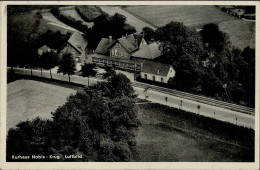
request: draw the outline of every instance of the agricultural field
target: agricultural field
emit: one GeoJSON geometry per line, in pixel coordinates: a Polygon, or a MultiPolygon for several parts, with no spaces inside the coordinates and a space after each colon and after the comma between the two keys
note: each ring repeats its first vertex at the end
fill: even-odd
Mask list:
{"type": "Polygon", "coordinates": [[[249,46],[252,48],[255,48],[255,23],[253,22],[247,22],[242,20],[238,20],[236,19],[234,20],[227,21],[225,22],[219,23],[219,29],[224,32],[228,34],[230,38],[232,45],[242,50],[246,47],[249,46]]]}
{"type": "Polygon", "coordinates": [[[194,127],[178,126],[176,122],[181,121],[178,117],[174,117],[167,113],[163,112],[159,109],[156,109],[149,104],[139,104],[139,118],[141,122],[141,125],[138,130],[137,135],[137,151],[139,156],[136,161],[159,162],[214,162],[253,161],[254,152],[250,150],[223,142],[220,140],[214,140],[220,136],[208,133],[205,129],[198,129],[194,127]],[[192,131],[195,135],[181,130],[180,129],[192,131]],[[198,131],[203,136],[196,135],[198,131]],[[212,137],[208,138],[204,136],[203,135],[207,135],[212,137]],[[179,129],[177,129],[173,126],[177,126],[179,129]]]}
{"type": "Polygon", "coordinates": [[[227,15],[229,14],[224,13],[215,7],[213,6],[205,6],[201,5],[191,6],[178,5],[170,6],[160,6],[156,5],[158,6],[128,6],[122,9],[124,9],[140,17],[149,22],[150,22],[159,27],[163,26],[172,21],[181,22],[183,22],[185,26],[192,27],[198,27],[198,28],[205,24],[210,23],[220,23],[224,21],[232,20],[235,18],[234,17],[227,15]]]}
{"type": "Polygon", "coordinates": [[[172,21],[182,22],[187,26],[193,29],[197,29],[202,28],[203,25],[210,23],[214,23],[218,24],[221,30],[229,34],[232,45],[242,50],[247,46],[255,47],[254,23],[245,21],[239,20],[235,17],[221,11],[220,9],[213,6],[198,6],[200,5],[192,6],[177,5],[175,6],[128,6],[120,7],[124,10],[130,13],[143,21],[155,26],[159,27],[163,26],[172,21]]]}
{"type": "Polygon", "coordinates": [[[118,13],[125,16],[126,18],[126,23],[131,25],[131,26],[135,27],[135,28],[137,32],[141,32],[143,27],[149,27],[153,29],[157,29],[155,28],[157,27],[151,24],[146,21],[144,21],[138,17],[121,8],[117,6],[100,6],[100,7],[102,10],[110,15],[115,15],[113,14],[118,13]]]}
{"type": "Polygon", "coordinates": [[[90,28],[94,25],[94,22],[85,22],[78,13],[75,8],[74,6],[74,8],[66,10],[62,10],[61,13],[61,14],[65,16],[74,18],[76,21],[80,21],[82,22],[90,28]]]}
{"type": "Polygon", "coordinates": [[[39,116],[44,119],[51,119],[51,112],[54,112],[57,108],[65,103],[67,97],[71,94],[76,92],[75,90],[62,87],[44,83],[30,80],[17,80],[12,82],[7,85],[7,94],[8,92],[7,101],[7,130],[14,127],[21,121],[30,120],[39,116]]]}
{"type": "MultiPolygon", "coordinates": [[[[34,25],[35,19],[34,21],[35,11],[32,12],[25,12],[12,15],[8,16],[8,31],[13,31],[18,32],[21,36],[21,40],[25,40],[25,42],[28,38],[28,35],[32,32],[34,25]]],[[[54,32],[59,31],[64,34],[68,32],[72,32],[76,29],[73,29],[69,27],[62,23],[58,22],[52,14],[48,13],[44,13],[42,18],[39,20],[39,24],[37,28],[36,27],[35,32],[36,33],[32,34],[32,38],[35,38],[44,33],[48,30],[50,30],[54,32]]]]}

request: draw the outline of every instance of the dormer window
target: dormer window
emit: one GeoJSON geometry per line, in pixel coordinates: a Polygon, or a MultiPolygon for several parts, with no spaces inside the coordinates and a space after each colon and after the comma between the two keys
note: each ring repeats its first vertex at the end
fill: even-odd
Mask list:
{"type": "Polygon", "coordinates": [[[157,73],[158,74],[160,74],[160,70],[158,68],[157,73]]]}

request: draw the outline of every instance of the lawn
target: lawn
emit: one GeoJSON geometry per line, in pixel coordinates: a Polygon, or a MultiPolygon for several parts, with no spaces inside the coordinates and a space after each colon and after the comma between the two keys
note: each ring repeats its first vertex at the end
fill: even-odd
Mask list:
{"type": "Polygon", "coordinates": [[[176,117],[171,116],[170,113],[165,113],[160,110],[153,107],[149,104],[140,104],[139,107],[139,118],[142,124],[139,128],[137,135],[137,150],[139,157],[135,160],[141,162],[143,161],[168,162],[212,162],[253,161],[254,152],[250,150],[223,142],[215,139],[219,137],[206,131],[203,129],[198,129],[194,127],[187,125],[179,126],[177,121],[183,121],[176,117]],[[202,134],[202,135],[195,135],[191,133],[187,133],[178,129],[183,129],[202,134]],[[213,138],[204,137],[203,135],[211,136],[213,138]],[[177,126],[179,127],[177,129],[173,126],[177,126]]]}
{"type": "Polygon", "coordinates": [[[28,119],[30,120],[38,116],[45,119],[51,119],[51,112],[54,112],[57,108],[65,103],[67,97],[71,94],[77,92],[71,89],[58,86],[44,83],[30,80],[17,80],[12,82],[7,85],[7,94],[8,92],[7,101],[7,130],[16,126],[20,121],[24,121],[28,119]]]}
{"type": "Polygon", "coordinates": [[[229,34],[231,43],[236,47],[242,50],[247,46],[255,47],[255,34],[254,23],[245,21],[239,20],[235,17],[223,12],[218,8],[211,6],[198,5],[194,6],[177,5],[171,6],[161,6],[155,5],[157,6],[128,6],[120,7],[123,9],[134,15],[139,19],[152,24],[158,27],[163,26],[172,21],[181,22],[185,25],[191,28],[202,28],[203,25],[210,23],[214,23],[218,24],[221,30],[229,34]]]}

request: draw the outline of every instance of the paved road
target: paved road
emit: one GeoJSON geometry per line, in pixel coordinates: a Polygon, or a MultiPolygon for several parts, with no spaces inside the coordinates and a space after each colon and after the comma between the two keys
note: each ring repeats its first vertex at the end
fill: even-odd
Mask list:
{"type": "MultiPolygon", "coordinates": [[[[204,103],[185,98],[181,96],[175,96],[172,94],[166,94],[152,89],[148,89],[146,95],[148,96],[147,100],[158,103],[181,109],[192,112],[198,114],[213,118],[218,120],[225,121],[242,126],[254,129],[255,127],[255,116],[235,111],[225,108],[214,106],[204,103]],[[167,101],[166,103],[165,97],[167,97],[167,101]],[[198,109],[198,105],[201,107],[198,109]]],[[[79,76],[71,76],[71,82],[80,84],[87,85],[87,79],[79,76]]],[[[53,69],[53,79],[61,80],[64,81],[68,81],[68,75],[58,74],[53,69]]],[[[145,93],[143,87],[138,87],[134,86],[134,89],[139,98],[145,99],[145,93]]],[[[30,75],[30,69],[14,68],[14,71],[19,74],[30,75]]],[[[41,75],[40,70],[33,70],[33,75],[40,77],[41,75]]],[[[43,73],[43,77],[50,78],[49,70],[45,70],[43,73]]],[[[99,80],[90,78],[90,85],[96,84],[99,80]]]]}

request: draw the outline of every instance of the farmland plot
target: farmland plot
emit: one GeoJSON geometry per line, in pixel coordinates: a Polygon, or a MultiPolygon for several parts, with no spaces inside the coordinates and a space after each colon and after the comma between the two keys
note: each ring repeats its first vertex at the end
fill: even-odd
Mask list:
{"type": "Polygon", "coordinates": [[[219,29],[224,32],[228,34],[230,38],[232,45],[242,50],[246,47],[249,46],[252,48],[255,48],[255,23],[253,22],[248,22],[241,20],[233,20],[229,21],[223,22],[219,24],[219,29]]]}
{"type": "Polygon", "coordinates": [[[127,6],[126,8],[122,8],[142,18],[147,21],[152,23],[158,27],[163,26],[172,21],[179,22],[183,22],[185,26],[194,27],[199,27],[202,25],[209,23],[219,23],[225,21],[232,20],[235,18],[234,17],[227,15],[229,14],[224,13],[215,7],[213,6],[205,6],[201,5],[191,6],[178,5],[170,6],[161,6],[157,5],[155,6],[127,6]]]}
{"type": "Polygon", "coordinates": [[[7,103],[7,130],[14,127],[21,121],[29,120],[34,118],[38,116],[45,119],[51,119],[51,112],[54,112],[57,108],[65,103],[67,97],[71,94],[77,92],[74,90],[58,86],[48,84],[30,80],[17,80],[7,85],[8,90],[7,103]]]}
{"type": "Polygon", "coordinates": [[[94,22],[85,22],[77,12],[75,8],[74,6],[74,8],[66,10],[62,10],[61,13],[62,15],[74,18],[76,21],[81,21],[90,28],[94,25],[94,22]]]}
{"type": "MultiPolygon", "coordinates": [[[[172,128],[178,121],[186,121],[180,119],[177,117],[170,116],[169,114],[156,109],[148,104],[140,104],[138,117],[141,123],[136,136],[137,144],[137,151],[139,155],[136,161],[145,162],[216,162],[253,161],[254,151],[243,148],[210,138],[207,138],[203,136],[198,136],[189,134],[178,129],[172,128]]],[[[207,134],[213,136],[216,134],[211,134],[204,129],[199,129],[195,127],[182,126],[178,126],[178,128],[192,131],[194,133],[198,132],[201,134],[207,134]]]]}
{"type": "Polygon", "coordinates": [[[200,5],[188,6],[181,5],[169,6],[160,6],[134,6],[120,7],[124,10],[136,16],[141,19],[145,22],[151,23],[159,27],[167,24],[172,21],[181,22],[185,25],[191,28],[202,28],[203,25],[210,23],[215,23],[219,25],[220,30],[226,33],[230,36],[230,40],[232,45],[242,50],[246,47],[249,46],[253,48],[255,47],[255,23],[243,21],[226,13],[221,11],[220,9],[213,6],[204,6],[200,5]]]}

